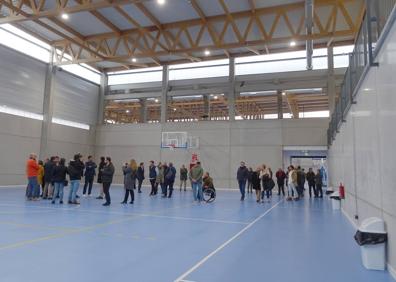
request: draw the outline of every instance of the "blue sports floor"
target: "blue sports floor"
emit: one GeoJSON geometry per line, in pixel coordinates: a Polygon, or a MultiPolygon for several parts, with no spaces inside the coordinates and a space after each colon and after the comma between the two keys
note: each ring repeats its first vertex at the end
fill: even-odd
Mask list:
{"type": "Polygon", "coordinates": [[[134,205],[120,205],[123,194],[122,188],[113,186],[111,190],[113,204],[109,207],[101,207],[101,201],[93,198],[81,198],[82,206],[53,205],[48,201],[24,202],[24,188],[0,188],[0,282],[99,282],[103,281],[162,282],[183,281],[206,282],[239,282],[250,281],[291,282],[384,282],[393,281],[387,272],[368,271],[361,266],[359,249],[353,239],[354,230],[341,213],[332,211],[330,201],[323,199],[286,202],[274,195],[271,203],[257,204],[253,195],[249,195],[244,202],[239,202],[239,193],[220,191],[214,204],[193,205],[191,192],[180,192],[176,190],[172,199],[150,198],[148,189],[144,188],[144,193],[137,195],[134,205]]]}

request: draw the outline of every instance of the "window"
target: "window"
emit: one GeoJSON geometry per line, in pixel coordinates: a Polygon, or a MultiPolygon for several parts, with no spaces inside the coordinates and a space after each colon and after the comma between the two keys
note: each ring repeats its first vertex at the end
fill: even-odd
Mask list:
{"type": "Polygon", "coordinates": [[[88,130],[90,129],[90,126],[86,124],[70,121],[53,117],[52,119],[52,123],[56,124],[63,125],[67,126],[81,129],[88,130]]]}
{"type": "Polygon", "coordinates": [[[78,64],[73,64],[71,65],[63,65],[62,68],[63,69],[68,72],[76,75],[89,81],[93,82],[97,84],[100,84],[100,79],[101,81],[100,74],[98,73],[93,71],[88,68],[78,64]]]}
{"type": "Polygon", "coordinates": [[[30,112],[17,109],[11,108],[5,105],[0,105],[0,113],[4,113],[16,116],[18,116],[42,121],[43,119],[43,115],[30,112]]]}
{"type": "Polygon", "coordinates": [[[38,40],[31,36],[15,28],[8,24],[0,25],[0,44],[4,45],[10,48],[49,64],[50,56],[50,46],[43,42],[38,40]]]}
{"type": "Polygon", "coordinates": [[[158,71],[144,71],[140,70],[140,72],[133,72],[117,74],[109,75],[108,80],[108,84],[110,85],[125,84],[135,83],[156,82],[161,82],[162,80],[162,70],[158,71]]]}
{"type": "Polygon", "coordinates": [[[328,118],[329,116],[329,111],[327,110],[325,111],[320,111],[304,112],[300,112],[299,114],[299,118],[328,118]]]}

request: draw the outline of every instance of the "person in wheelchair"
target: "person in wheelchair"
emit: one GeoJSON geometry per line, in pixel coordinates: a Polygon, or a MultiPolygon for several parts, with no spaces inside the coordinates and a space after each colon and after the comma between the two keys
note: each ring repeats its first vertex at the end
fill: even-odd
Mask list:
{"type": "Polygon", "coordinates": [[[216,196],[216,191],[214,187],[213,180],[210,176],[208,172],[205,172],[203,178],[203,195],[204,201],[209,202],[207,203],[212,202],[215,200],[216,196]]]}

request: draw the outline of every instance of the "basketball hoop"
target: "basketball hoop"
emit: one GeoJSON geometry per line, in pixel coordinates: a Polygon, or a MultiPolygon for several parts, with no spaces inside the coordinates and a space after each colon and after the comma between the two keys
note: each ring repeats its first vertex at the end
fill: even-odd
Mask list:
{"type": "Polygon", "coordinates": [[[171,151],[174,151],[175,149],[175,144],[170,144],[169,147],[171,151]]]}

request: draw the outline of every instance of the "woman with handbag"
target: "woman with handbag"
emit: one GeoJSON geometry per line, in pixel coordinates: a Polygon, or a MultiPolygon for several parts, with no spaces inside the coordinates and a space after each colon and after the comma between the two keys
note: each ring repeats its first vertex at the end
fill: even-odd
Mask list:
{"type": "MultiPolygon", "coordinates": [[[[54,195],[60,195],[59,196],[59,204],[63,204],[63,194],[64,186],[68,185],[66,178],[66,174],[68,173],[67,168],[65,165],[65,159],[61,158],[59,163],[57,162],[56,162],[52,172],[52,181],[54,184],[54,195]]],[[[55,204],[56,198],[56,196],[54,196],[52,200],[52,204],[55,204]]]]}
{"type": "Polygon", "coordinates": [[[123,202],[120,203],[122,204],[126,204],[128,200],[129,195],[130,193],[131,199],[130,204],[134,204],[134,190],[136,187],[136,185],[137,171],[138,167],[136,162],[133,158],[129,164],[126,163],[123,167],[124,180],[124,184],[125,194],[123,202]]]}
{"type": "Polygon", "coordinates": [[[257,170],[252,172],[251,180],[252,188],[255,190],[256,194],[256,202],[259,203],[260,203],[261,193],[261,184],[260,177],[261,167],[259,167],[256,169],[257,170]]]}
{"type": "Polygon", "coordinates": [[[263,192],[262,190],[262,195],[261,199],[263,204],[264,202],[264,201],[265,195],[269,201],[270,200],[271,192],[271,185],[270,181],[272,180],[271,177],[271,173],[270,171],[264,163],[260,176],[262,182],[263,192]]]}

